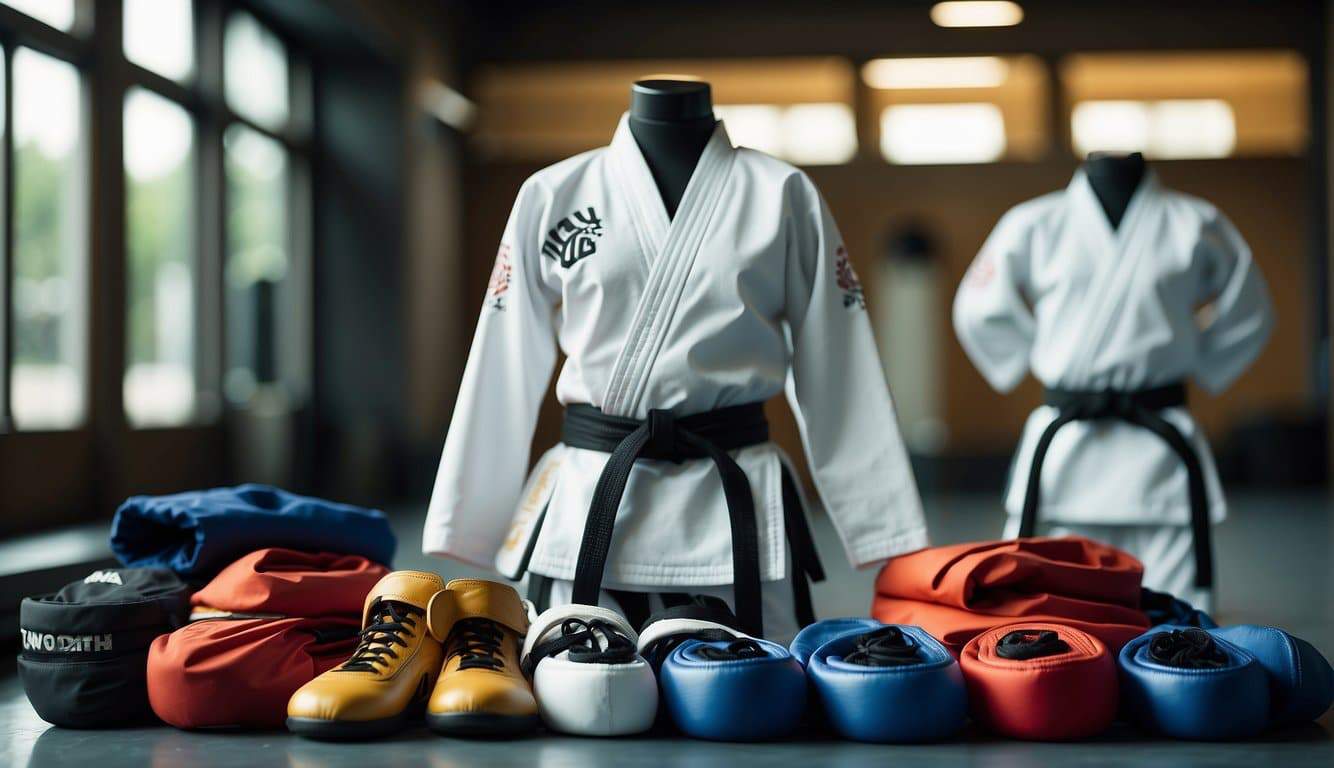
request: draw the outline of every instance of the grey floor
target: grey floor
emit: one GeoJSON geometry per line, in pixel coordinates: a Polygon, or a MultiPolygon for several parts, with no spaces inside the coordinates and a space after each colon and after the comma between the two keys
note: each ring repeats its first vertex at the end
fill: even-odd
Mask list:
{"type": "MultiPolygon", "coordinates": [[[[50,727],[35,715],[9,669],[0,673],[0,767],[75,765],[114,768],[121,766],[290,766],[298,768],[424,764],[438,768],[521,765],[586,768],[591,765],[687,765],[697,768],[760,763],[808,766],[882,764],[904,761],[916,764],[1038,765],[1141,765],[1334,766],[1334,714],[1327,713],[1317,725],[1270,735],[1263,740],[1233,744],[1195,744],[1151,739],[1122,726],[1095,742],[1061,745],[998,741],[972,731],[952,743],[908,747],[872,746],[824,740],[797,740],[776,744],[738,745],[655,738],[600,740],[544,736],[509,742],[477,742],[438,738],[419,728],[374,744],[336,745],[309,742],[281,733],[187,733],[167,727],[83,732],[50,727]]],[[[1233,516],[1218,529],[1219,607],[1215,616],[1225,623],[1253,622],[1279,625],[1314,642],[1328,656],[1334,657],[1334,508],[1323,495],[1240,495],[1233,498],[1233,516]]],[[[816,520],[816,533],[831,578],[814,590],[821,616],[866,614],[874,572],[851,570],[843,560],[835,533],[824,520],[816,520]]],[[[939,498],[928,501],[934,543],[944,543],[996,537],[1001,521],[989,499],[939,498]]],[[[433,568],[447,577],[469,574],[468,570],[418,555],[420,511],[406,510],[394,515],[401,539],[398,568],[433,568]]]]}

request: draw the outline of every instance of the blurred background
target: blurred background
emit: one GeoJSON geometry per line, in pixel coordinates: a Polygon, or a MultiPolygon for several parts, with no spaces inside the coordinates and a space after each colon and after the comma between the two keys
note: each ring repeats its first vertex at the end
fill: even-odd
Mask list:
{"type": "MultiPolygon", "coordinates": [[[[37,568],[77,547],[36,544],[105,523],[124,497],[255,480],[371,506],[410,510],[415,526],[425,505],[499,236],[520,183],[539,167],[608,142],[635,79],[655,73],[705,78],[734,140],[804,166],[830,202],[862,279],[923,492],[931,499],[969,493],[996,505],[1022,422],[1041,394],[1031,381],[1014,396],[995,395],[965,358],[950,325],[949,305],[963,272],[999,216],[1016,203],[1062,187],[1089,150],[1142,151],[1167,185],[1217,203],[1249,241],[1277,302],[1278,330],[1258,364],[1222,397],[1192,393],[1230,489],[1324,494],[1329,472],[1330,50],[1334,19],[1328,2],[1203,1],[839,2],[487,3],[391,0],[0,0],[0,538],[0,576],[37,568]]],[[[780,402],[771,407],[777,439],[799,454],[792,418],[780,402]]],[[[534,443],[543,448],[557,439],[557,411],[549,402],[534,443]]]]}

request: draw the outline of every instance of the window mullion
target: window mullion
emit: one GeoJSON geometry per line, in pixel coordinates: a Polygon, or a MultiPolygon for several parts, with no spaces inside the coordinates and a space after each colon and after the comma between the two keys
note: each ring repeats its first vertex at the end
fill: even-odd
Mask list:
{"type": "Polygon", "coordinates": [[[10,387],[14,340],[13,320],[14,236],[15,207],[14,202],[14,174],[13,57],[14,46],[6,41],[0,53],[3,58],[3,136],[0,140],[0,160],[3,164],[0,174],[0,192],[3,196],[0,226],[3,230],[0,251],[0,285],[3,289],[0,311],[0,426],[12,428],[10,387]]]}
{"type": "Polygon", "coordinates": [[[197,417],[207,422],[219,416],[222,403],[221,387],[225,344],[223,255],[225,251],[224,210],[226,205],[223,160],[223,131],[225,127],[222,84],[222,48],[224,10],[218,2],[198,2],[195,6],[195,82],[198,108],[195,113],[196,137],[195,211],[197,258],[194,280],[196,292],[196,347],[197,417]]]}

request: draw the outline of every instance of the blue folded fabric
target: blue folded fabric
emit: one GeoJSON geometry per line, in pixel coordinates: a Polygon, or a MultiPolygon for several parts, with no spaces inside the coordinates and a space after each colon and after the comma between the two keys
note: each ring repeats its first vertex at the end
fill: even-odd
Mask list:
{"type": "Polygon", "coordinates": [[[191,579],[209,578],[238,558],[257,549],[272,547],[359,555],[390,566],[397,544],[384,512],[293,494],[270,486],[251,484],[161,496],[136,496],[126,500],[116,512],[109,543],[115,556],[127,567],[165,567],[191,579]]]}

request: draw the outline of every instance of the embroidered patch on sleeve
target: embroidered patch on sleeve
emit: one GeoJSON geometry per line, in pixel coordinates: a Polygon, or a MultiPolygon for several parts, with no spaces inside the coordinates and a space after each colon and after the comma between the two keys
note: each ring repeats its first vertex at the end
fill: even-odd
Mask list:
{"type": "Polygon", "coordinates": [[[502,243],[499,248],[489,281],[485,306],[498,311],[503,311],[505,307],[505,299],[512,281],[512,266],[509,245],[502,243]]]}
{"type": "Polygon", "coordinates": [[[995,277],[996,269],[990,253],[985,252],[977,258],[966,272],[964,281],[967,287],[980,290],[989,285],[995,277]]]}
{"type": "Polygon", "coordinates": [[[854,307],[861,308],[865,307],[864,291],[861,282],[852,265],[845,247],[840,244],[835,252],[836,260],[835,264],[837,285],[843,292],[843,306],[850,308],[854,307]]]}

